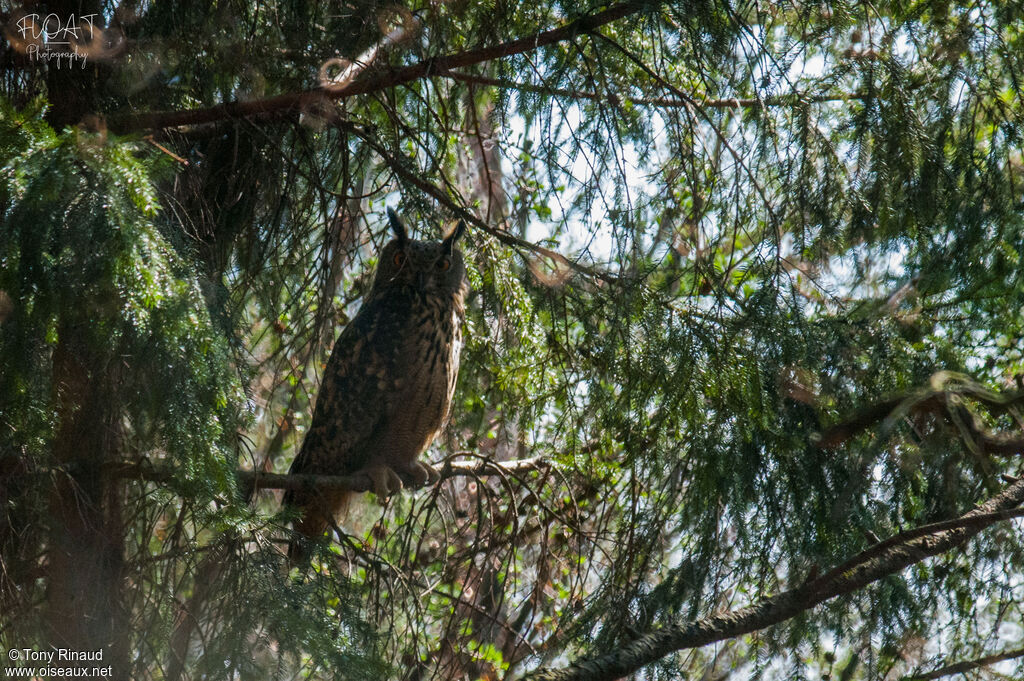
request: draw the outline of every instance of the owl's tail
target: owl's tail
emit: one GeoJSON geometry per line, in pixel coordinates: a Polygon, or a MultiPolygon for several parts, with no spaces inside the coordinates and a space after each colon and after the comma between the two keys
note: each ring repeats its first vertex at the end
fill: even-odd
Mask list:
{"type": "Polygon", "coordinates": [[[300,536],[292,539],[288,546],[289,565],[302,569],[308,566],[311,555],[311,545],[322,538],[326,530],[334,525],[345,513],[353,493],[348,491],[314,492],[288,490],[283,499],[284,506],[301,510],[301,515],[294,523],[294,530],[300,536]]]}

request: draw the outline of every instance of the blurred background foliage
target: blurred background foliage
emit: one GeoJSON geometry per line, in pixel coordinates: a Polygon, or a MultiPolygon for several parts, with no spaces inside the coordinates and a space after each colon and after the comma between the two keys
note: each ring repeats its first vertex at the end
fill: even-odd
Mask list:
{"type": "MultiPolygon", "coordinates": [[[[553,30],[610,7],[592,2],[264,2],[48,2],[47,13],[93,17],[99,37],[82,46],[92,58],[62,63],[33,58],[21,27],[40,7],[1,2],[6,39],[0,62],[0,642],[5,648],[104,647],[118,679],[295,678],[497,679],[617,648],[660,623],[697,618],[759,601],[904,529],[955,517],[1002,489],[1001,475],[1020,474],[1020,452],[989,452],[984,436],[1020,436],[1024,226],[1021,87],[1024,11],[1004,2],[649,2],[621,4],[619,17],[537,48],[507,46],[469,64],[388,85],[400,68],[553,30]],[[470,217],[467,341],[451,425],[427,455],[432,460],[534,461],[381,500],[363,496],[306,575],[288,573],[282,551],[291,530],[273,491],[249,497],[236,484],[235,469],[285,472],[301,441],[329,349],[368,287],[376,253],[388,237],[382,212],[391,205],[426,238],[470,217]],[[910,394],[942,370],[943,408],[889,412],[832,443],[821,435],[864,407],[910,394]],[[275,107],[270,97],[318,88],[377,45],[381,48],[354,81],[379,83],[358,94],[275,107]],[[206,120],[165,127],[159,113],[271,101],[258,116],[217,109],[206,120]],[[982,387],[1005,394],[1007,403],[975,398],[982,387]]],[[[1020,521],[1007,521],[962,547],[756,634],[669,656],[635,678],[889,678],[999,651],[1022,638],[1020,521]]]]}

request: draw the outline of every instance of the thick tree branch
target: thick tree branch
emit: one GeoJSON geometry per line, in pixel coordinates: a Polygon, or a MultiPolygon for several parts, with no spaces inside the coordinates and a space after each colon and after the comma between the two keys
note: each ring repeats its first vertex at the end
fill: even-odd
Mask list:
{"type": "Polygon", "coordinates": [[[421,79],[437,72],[464,67],[531,51],[582,34],[640,11],[652,3],[634,0],[615,5],[604,11],[581,17],[561,27],[495,45],[432,58],[404,67],[383,69],[342,84],[329,84],[299,93],[290,93],[259,100],[229,102],[209,108],[193,110],[134,114],[110,118],[109,128],[121,133],[204,124],[225,120],[254,116],[283,115],[315,109],[326,101],[337,100],[386,89],[421,79]]]}
{"type": "Polygon", "coordinates": [[[949,551],[976,535],[1024,502],[1024,480],[1018,480],[1000,494],[954,521],[952,529],[937,529],[923,536],[916,536],[892,544],[888,541],[870,548],[822,576],[745,608],[687,623],[672,624],[651,632],[611,653],[558,670],[542,669],[526,676],[532,681],[610,681],[627,676],[669,654],[750,633],[785,621],[830,599],[852,592],[923,560],[949,551]]]}
{"type": "Polygon", "coordinates": [[[903,677],[905,681],[928,681],[955,674],[959,674],[1003,661],[1024,657],[1024,648],[1014,650],[948,665],[924,674],[907,676],[903,677]]]}

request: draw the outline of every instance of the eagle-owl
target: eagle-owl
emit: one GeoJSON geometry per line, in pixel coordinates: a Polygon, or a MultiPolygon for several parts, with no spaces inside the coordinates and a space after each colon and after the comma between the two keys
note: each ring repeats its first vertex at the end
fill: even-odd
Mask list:
{"type": "MultiPolygon", "coordinates": [[[[417,459],[435,438],[449,412],[459,368],[465,295],[468,289],[463,255],[454,245],[466,228],[462,221],[444,240],[427,242],[410,239],[402,222],[389,208],[388,217],[395,236],[381,251],[372,287],[357,314],[338,337],[326,367],[310,427],[289,473],[353,476],[357,481],[353,491],[371,491],[386,497],[405,486],[418,487],[437,480],[438,472],[417,459]]],[[[283,502],[302,511],[294,529],[307,538],[318,538],[344,508],[351,491],[287,491],[283,502]]],[[[295,562],[305,557],[300,544],[291,541],[288,556],[295,562]]]]}

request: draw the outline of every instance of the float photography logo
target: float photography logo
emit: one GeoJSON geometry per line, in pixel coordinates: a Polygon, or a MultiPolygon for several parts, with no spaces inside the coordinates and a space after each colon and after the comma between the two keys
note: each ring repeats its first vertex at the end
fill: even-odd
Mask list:
{"type": "Polygon", "coordinates": [[[100,25],[102,17],[96,14],[69,14],[65,15],[22,12],[13,17],[4,28],[4,36],[13,49],[31,61],[42,61],[60,68],[78,65],[82,69],[89,59],[103,60],[112,58],[122,50],[124,42],[123,34],[119,30],[107,28],[100,25]]]}

